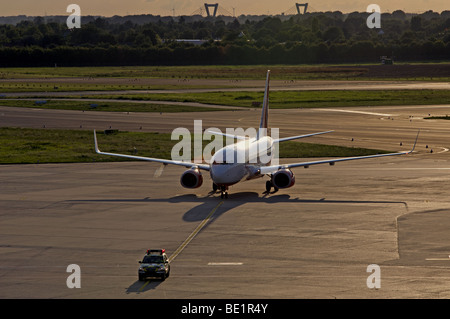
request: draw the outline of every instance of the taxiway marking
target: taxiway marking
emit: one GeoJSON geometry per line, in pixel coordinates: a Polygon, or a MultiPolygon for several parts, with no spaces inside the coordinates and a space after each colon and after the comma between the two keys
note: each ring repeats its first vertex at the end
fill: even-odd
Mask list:
{"type": "Polygon", "coordinates": [[[447,258],[427,258],[424,260],[429,261],[450,261],[450,256],[447,258]]]}
{"type": "Polygon", "coordinates": [[[243,263],[241,262],[209,262],[208,265],[211,266],[236,266],[243,265],[243,263]]]}
{"type": "Polygon", "coordinates": [[[197,227],[187,238],[177,249],[169,259],[170,262],[172,262],[190,242],[200,231],[207,223],[215,212],[223,203],[223,201],[221,201],[197,227]]]}
{"type": "Polygon", "coordinates": [[[387,117],[392,116],[391,114],[377,113],[373,112],[361,111],[348,110],[336,109],[316,109],[318,110],[325,111],[340,112],[349,113],[364,114],[369,115],[382,116],[387,117]]]}
{"type": "Polygon", "coordinates": [[[139,289],[139,292],[142,292],[145,287],[150,283],[150,281],[146,281],[143,286],[139,289]]]}

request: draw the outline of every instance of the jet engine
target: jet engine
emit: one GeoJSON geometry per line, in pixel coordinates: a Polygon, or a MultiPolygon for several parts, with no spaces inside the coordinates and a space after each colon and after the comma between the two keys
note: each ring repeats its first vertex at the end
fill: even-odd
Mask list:
{"type": "Polygon", "coordinates": [[[272,183],[274,187],[279,188],[287,188],[292,187],[295,183],[295,177],[292,171],[288,169],[280,169],[272,175],[272,183]]]}
{"type": "Polygon", "coordinates": [[[180,182],[183,187],[188,188],[197,188],[201,186],[203,182],[203,178],[201,172],[197,169],[190,169],[183,173],[180,179],[180,182]]]}

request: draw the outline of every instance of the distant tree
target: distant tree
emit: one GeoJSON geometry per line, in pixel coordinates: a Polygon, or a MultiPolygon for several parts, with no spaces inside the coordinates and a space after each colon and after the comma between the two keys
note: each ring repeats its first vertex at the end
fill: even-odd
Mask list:
{"type": "Polygon", "coordinates": [[[195,37],[198,39],[210,39],[211,37],[211,33],[210,29],[206,28],[202,28],[198,30],[197,31],[195,37]]]}
{"type": "Polygon", "coordinates": [[[346,19],[344,22],[343,26],[343,30],[344,34],[347,39],[351,39],[354,35],[361,31],[361,29],[366,28],[367,30],[366,21],[366,20],[358,14],[350,14],[346,19]]]}
{"type": "Polygon", "coordinates": [[[409,43],[415,40],[415,34],[411,31],[407,31],[403,33],[400,39],[401,43],[409,43]]]}
{"type": "Polygon", "coordinates": [[[448,44],[446,45],[450,45],[450,33],[449,33],[445,35],[443,39],[444,42],[448,44]]]}
{"type": "Polygon", "coordinates": [[[311,29],[313,33],[315,33],[319,31],[320,30],[319,25],[319,20],[315,16],[312,20],[311,25],[311,29]]]}
{"type": "Polygon", "coordinates": [[[375,61],[382,55],[389,55],[392,51],[403,60],[449,59],[450,53],[450,11],[446,10],[440,14],[432,11],[410,17],[401,10],[397,10],[392,13],[383,13],[383,34],[366,26],[367,12],[354,12],[344,15],[339,12],[323,12],[292,16],[288,18],[271,16],[228,18],[206,18],[185,16],[177,18],[142,15],[133,17],[85,18],[81,29],[68,30],[65,21],[55,18],[29,18],[17,23],[0,25],[0,64],[7,66],[37,65],[87,65],[188,64],[243,63],[247,64],[264,63],[311,63],[324,62],[375,61]],[[201,46],[194,46],[173,41],[180,38],[193,39],[198,38],[210,41],[201,46]]]}
{"type": "Polygon", "coordinates": [[[228,27],[234,30],[236,30],[240,28],[240,24],[238,20],[239,19],[234,19],[233,22],[232,21],[229,25],[228,23],[228,27]]]}
{"type": "Polygon", "coordinates": [[[392,17],[395,19],[403,20],[406,19],[406,15],[404,11],[400,10],[396,10],[392,12],[392,17]]]}
{"type": "Polygon", "coordinates": [[[156,33],[150,26],[146,26],[141,32],[144,37],[153,45],[157,45],[160,41],[160,39],[158,35],[156,33]]]}
{"type": "Polygon", "coordinates": [[[338,42],[344,40],[344,34],[341,28],[334,26],[332,27],[330,27],[326,30],[324,32],[322,36],[324,41],[333,42],[338,42]]]}
{"type": "Polygon", "coordinates": [[[422,30],[422,18],[419,16],[413,16],[410,23],[411,25],[411,30],[414,31],[418,31],[422,30]]]}

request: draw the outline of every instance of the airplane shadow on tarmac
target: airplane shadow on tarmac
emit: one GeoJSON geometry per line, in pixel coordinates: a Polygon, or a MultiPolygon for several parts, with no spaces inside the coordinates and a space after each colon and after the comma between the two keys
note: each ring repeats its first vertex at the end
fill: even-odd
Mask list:
{"type": "Polygon", "coordinates": [[[320,199],[309,199],[293,198],[288,194],[280,194],[264,192],[261,197],[258,192],[238,192],[230,194],[228,199],[222,199],[213,192],[209,192],[206,196],[200,196],[193,194],[178,195],[170,198],[152,198],[148,197],[140,199],[109,199],[73,200],[70,202],[139,202],[143,203],[147,202],[188,203],[200,203],[198,205],[185,212],[182,218],[187,222],[200,222],[206,219],[211,212],[215,209],[217,210],[209,217],[208,223],[204,226],[202,230],[206,228],[223,214],[235,208],[248,203],[264,203],[268,204],[285,203],[296,203],[300,204],[304,203],[315,204],[402,204],[408,210],[407,203],[402,201],[358,200],[339,200],[322,198],[320,199]],[[220,201],[222,203],[219,208],[220,201]]]}
{"type": "Polygon", "coordinates": [[[172,197],[168,199],[156,199],[146,198],[146,201],[153,202],[162,202],[166,201],[170,203],[189,203],[196,202],[200,204],[187,211],[183,216],[183,220],[187,222],[196,222],[204,220],[212,210],[216,207],[217,209],[210,219],[209,224],[226,212],[242,205],[249,203],[264,203],[268,204],[287,203],[337,204],[403,204],[407,210],[408,206],[406,202],[391,201],[357,200],[328,200],[324,198],[318,199],[309,199],[293,198],[288,194],[280,194],[276,195],[274,192],[270,193],[264,192],[262,196],[255,192],[240,192],[230,194],[228,199],[223,200],[215,196],[211,191],[208,195],[203,197],[192,194],[180,195],[172,197]],[[217,207],[220,202],[224,202],[221,206],[217,207]]]}
{"type": "Polygon", "coordinates": [[[188,203],[200,203],[198,205],[185,212],[182,219],[187,222],[200,222],[206,219],[215,208],[215,213],[210,216],[207,224],[201,230],[205,229],[223,214],[235,208],[248,203],[264,203],[268,204],[285,203],[301,203],[334,204],[401,204],[408,210],[407,203],[402,201],[348,200],[328,200],[324,198],[318,199],[307,199],[293,198],[288,194],[277,194],[274,192],[269,193],[264,192],[262,196],[256,192],[239,192],[230,194],[228,199],[219,199],[213,191],[204,196],[200,196],[193,194],[178,195],[170,198],[146,198],[141,201],[148,202],[188,203]],[[220,206],[218,204],[222,202],[220,206]]]}

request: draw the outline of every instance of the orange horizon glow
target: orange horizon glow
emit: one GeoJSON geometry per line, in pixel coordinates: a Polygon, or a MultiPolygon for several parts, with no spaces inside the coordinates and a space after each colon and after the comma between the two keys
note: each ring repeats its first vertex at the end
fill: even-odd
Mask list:
{"type": "MultiPolygon", "coordinates": [[[[201,12],[200,9],[204,10],[204,3],[219,3],[219,14],[236,15],[276,15],[284,13],[294,13],[296,2],[303,3],[303,2],[289,0],[267,1],[241,0],[226,0],[202,1],[188,0],[184,1],[178,0],[130,0],[126,1],[120,0],[71,0],[67,1],[41,0],[19,0],[0,4],[0,16],[26,15],[31,16],[60,15],[69,15],[66,11],[67,6],[71,4],[77,4],[81,7],[82,15],[95,15],[107,17],[117,15],[121,16],[130,15],[148,14],[166,16],[173,16],[190,15],[201,12]]],[[[379,4],[382,13],[401,10],[407,13],[421,13],[431,10],[439,13],[445,10],[450,10],[450,6],[447,0],[402,0],[398,1],[378,0],[345,0],[338,2],[323,0],[318,0],[308,3],[309,12],[339,11],[346,13],[357,11],[364,12],[369,4],[379,4]]]]}

